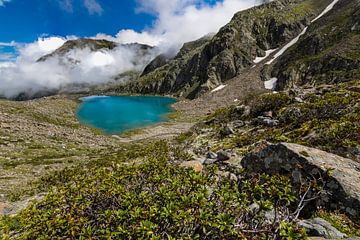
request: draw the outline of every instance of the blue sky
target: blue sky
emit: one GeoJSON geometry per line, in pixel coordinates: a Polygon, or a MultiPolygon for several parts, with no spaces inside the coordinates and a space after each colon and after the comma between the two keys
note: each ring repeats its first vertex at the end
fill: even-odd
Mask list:
{"type": "Polygon", "coordinates": [[[43,34],[66,36],[68,35],[85,36],[93,36],[100,32],[112,35],[116,34],[121,29],[128,28],[140,31],[145,27],[151,25],[155,18],[150,14],[136,12],[137,4],[135,0],[98,0],[96,1],[82,0],[12,0],[0,7],[0,42],[9,42],[13,41],[20,42],[31,42],[35,40],[43,34]],[[91,8],[91,5],[98,3],[99,8],[91,8]]]}

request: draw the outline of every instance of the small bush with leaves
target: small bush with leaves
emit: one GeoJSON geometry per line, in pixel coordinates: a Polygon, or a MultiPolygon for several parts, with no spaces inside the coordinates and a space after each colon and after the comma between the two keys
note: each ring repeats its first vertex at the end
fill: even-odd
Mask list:
{"type": "Polygon", "coordinates": [[[236,182],[225,178],[219,178],[215,173],[215,169],[210,169],[205,173],[197,173],[190,169],[185,169],[169,163],[170,151],[166,143],[162,142],[157,142],[148,149],[143,163],[124,164],[118,163],[111,167],[92,168],[85,171],[75,171],[63,179],[59,173],[52,184],[54,186],[43,200],[30,206],[21,212],[18,216],[2,221],[3,236],[7,237],[10,231],[15,232],[18,239],[243,239],[247,238],[258,239],[267,239],[271,238],[286,239],[286,233],[295,234],[301,238],[305,238],[305,234],[291,222],[283,223],[284,217],[279,213],[277,218],[272,221],[266,221],[263,213],[278,205],[278,209],[288,209],[296,200],[289,181],[286,177],[259,175],[236,182]],[[261,207],[258,211],[253,212],[248,207],[255,202],[261,207]]]}

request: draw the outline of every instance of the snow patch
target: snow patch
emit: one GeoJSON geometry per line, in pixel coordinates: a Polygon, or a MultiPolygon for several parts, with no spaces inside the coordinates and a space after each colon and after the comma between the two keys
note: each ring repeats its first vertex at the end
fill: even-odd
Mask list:
{"type": "Polygon", "coordinates": [[[212,93],[215,92],[219,91],[226,87],[228,85],[221,85],[211,91],[212,93]]]}
{"type": "Polygon", "coordinates": [[[277,81],[278,81],[278,78],[274,77],[275,78],[271,78],[270,80],[264,82],[265,86],[265,88],[271,90],[275,89],[277,81]]]}
{"type": "Polygon", "coordinates": [[[308,28],[309,27],[305,27],[301,33],[295,38],[283,47],[280,51],[276,53],[274,57],[269,61],[265,64],[269,65],[273,63],[277,58],[284,54],[284,52],[294,45],[295,44],[297,43],[301,36],[305,34],[308,28]]]}
{"type": "MultiPolygon", "coordinates": [[[[267,62],[266,64],[269,65],[271,64],[287,50],[295,44],[297,43],[301,36],[305,34],[308,28],[309,27],[307,27],[303,29],[303,30],[298,36],[283,47],[280,51],[275,54],[274,58],[267,62]]],[[[316,21],[322,17],[331,10],[332,10],[335,5],[339,0],[334,0],[331,4],[327,6],[323,12],[310,22],[312,23],[316,21]]]]}
{"type": "Polygon", "coordinates": [[[327,7],[318,17],[317,17],[310,22],[312,23],[316,21],[322,17],[331,10],[332,10],[335,5],[339,0],[335,0],[328,6],[327,7]]]}
{"type": "Polygon", "coordinates": [[[271,49],[264,52],[266,53],[264,57],[256,57],[254,61],[252,62],[256,63],[260,63],[261,62],[268,57],[274,52],[278,49],[271,49]]]}

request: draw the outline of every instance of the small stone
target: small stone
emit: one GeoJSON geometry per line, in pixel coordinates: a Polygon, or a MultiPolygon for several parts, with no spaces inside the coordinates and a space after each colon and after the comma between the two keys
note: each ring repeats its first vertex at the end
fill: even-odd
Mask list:
{"type": "Polygon", "coordinates": [[[202,172],[203,170],[203,166],[200,161],[186,161],[188,162],[184,162],[179,165],[182,167],[187,168],[191,168],[196,172],[202,172]]]}
{"type": "Polygon", "coordinates": [[[274,209],[270,210],[266,212],[265,212],[264,216],[267,222],[270,223],[274,222],[275,218],[276,218],[276,214],[274,209]]]}
{"type": "Polygon", "coordinates": [[[206,154],[206,158],[209,159],[217,159],[217,154],[213,152],[209,152],[206,154]]]}
{"type": "Polygon", "coordinates": [[[278,120],[274,120],[268,117],[261,116],[259,117],[258,117],[252,121],[253,124],[258,125],[262,125],[270,127],[278,126],[279,125],[279,121],[278,120]]]}
{"type": "Polygon", "coordinates": [[[206,165],[211,165],[216,163],[216,159],[206,159],[203,164],[206,165]]]}
{"type": "Polygon", "coordinates": [[[217,151],[217,160],[222,162],[225,161],[229,160],[230,158],[227,152],[223,151],[219,151],[218,153],[217,151]]]}
{"type": "Polygon", "coordinates": [[[265,112],[264,115],[266,117],[272,118],[274,115],[273,111],[267,111],[269,112],[265,112]]]}
{"type": "Polygon", "coordinates": [[[255,213],[259,212],[260,208],[259,204],[255,203],[252,204],[248,207],[250,212],[255,213]]]}
{"type": "Polygon", "coordinates": [[[246,125],[245,124],[244,122],[240,120],[237,120],[233,122],[230,124],[234,127],[232,128],[240,128],[246,125]]]}
{"type": "Polygon", "coordinates": [[[228,136],[234,134],[234,132],[232,128],[228,126],[225,126],[222,132],[224,134],[222,135],[228,136]]]}
{"type": "Polygon", "coordinates": [[[294,102],[300,103],[304,103],[304,100],[298,97],[297,96],[294,100],[296,101],[294,102]]]}
{"type": "Polygon", "coordinates": [[[229,175],[229,179],[232,181],[237,182],[238,181],[238,177],[233,173],[230,173],[229,175]]]}

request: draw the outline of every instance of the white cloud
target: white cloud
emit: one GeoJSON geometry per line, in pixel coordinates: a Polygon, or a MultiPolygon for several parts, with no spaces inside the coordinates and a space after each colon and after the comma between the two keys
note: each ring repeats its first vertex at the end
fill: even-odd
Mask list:
{"type": "Polygon", "coordinates": [[[137,56],[137,51],[133,48],[120,46],[112,50],[106,50],[92,51],[88,48],[82,49],[76,49],[69,52],[63,57],[58,57],[50,58],[43,62],[36,62],[40,57],[52,52],[68,40],[73,39],[73,37],[64,38],[56,37],[50,37],[48,38],[42,38],[33,43],[22,46],[19,49],[20,56],[13,62],[4,62],[0,63],[0,95],[9,98],[15,97],[19,94],[24,92],[30,95],[46,90],[71,90],[72,87],[85,84],[86,86],[113,81],[114,77],[121,73],[132,70],[136,70],[140,71],[155,55],[137,56]]]}
{"type": "Polygon", "coordinates": [[[94,37],[92,38],[97,39],[105,39],[105,40],[117,42],[123,44],[137,43],[141,44],[145,44],[151,46],[157,46],[165,40],[160,36],[151,34],[150,32],[145,31],[141,32],[137,32],[133,30],[129,29],[125,29],[118,32],[115,37],[101,33],[99,33],[94,37]]]}
{"type": "Polygon", "coordinates": [[[10,41],[12,42],[0,42],[0,47],[15,47],[16,46],[16,42],[14,41],[10,41]]]}
{"type": "Polygon", "coordinates": [[[30,61],[28,62],[35,61],[41,57],[55,50],[64,44],[66,40],[69,40],[67,38],[57,37],[51,37],[47,38],[40,38],[36,41],[34,43],[28,44],[22,47],[19,47],[19,59],[23,62],[30,61]]]}
{"type": "Polygon", "coordinates": [[[139,33],[129,29],[120,31],[116,37],[120,43],[139,42],[150,44],[158,44],[163,48],[173,48],[178,49],[183,43],[197,39],[209,33],[217,32],[223,26],[230,21],[236,12],[261,4],[259,0],[226,0],[220,1],[214,5],[207,4],[202,0],[138,0],[139,4],[138,11],[150,13],[157,17],[155,24],[149,29],[139,33]]]}
{"type": "Polygon", "coordinates": [[[12,0],[0,0],[0,6],[4,6],[6,2],[10,2],[12,0]]]}
{"type": "Polygon", "coordinates": [[[103,11],[103,9],[99,3],[95,0],[84,0],[84,5],[87,9],[89,13],[89,14],[93,14],[102,15],[103,11]]]}

